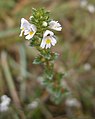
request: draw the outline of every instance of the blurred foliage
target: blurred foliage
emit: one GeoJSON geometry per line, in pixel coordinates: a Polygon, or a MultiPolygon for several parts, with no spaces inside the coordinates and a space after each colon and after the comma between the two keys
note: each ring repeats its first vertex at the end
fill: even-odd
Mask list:
{"type": "Polygon", "coordinates": [[[6,8],[3,10],[5,11],[6,10],[10,10],[11,9],[15,6],[16,2],[15,0],[8,0],[6,3],[6,0],[2,0],[4,1],[0,1],[0,9],[6,8]]]}
{"type": "MultiPolygon", "coordinates": [[[[30,119],[46,119],[44,118],[50,119],[54,119],[52,118],[59,119],[95,119],[95,37],[95,12],[93,13],[89,12],[85,7],[80,7],[80,1],[74,0],[6,0],[0,0],[0,12],[1,10],[0,17],[0,95],[7,94],[12,100],[9,110],[6,112],[0,112],[0,119],[30,119]],[[44,88],[41,80],[41,76],[43,67],[40,63],[40,66],[35,66],[32,62],[34,58],[38,53],[34,49],[27,46],[29,42],[24,42],[25,40],[19,38],[19,33],[20,33],[19,29],[20,21],[21,17],[27,18],[31,15],[31,11],[32,7],[38,8],[40,7],[44,7],[51,12],[51,16],[57,20],[60,21],[63,26],[62,34],[58,33],[59,37],[59,42],[53,50],[59,52],[59,57],[55,64],[55,71],[60,71],[65,74],[61,84],[61,86],[68,88],[69,93],[65,95],[63,99],[61,104],[54,104],[50,96],[44,88]],[[29,103],[30,106],[35,99],[39,99],[41,102],[37,108],[28,107],[29,103]],[[76,98],[78,103],[74,102],[75,106],[71,106],[72,103],[66,103],[67,99],[76,98]],[[11,78],[14,85],[14,91],[12,90],[10,88],[8,82],[11,78]],[[17,94],[15,99],[14,92],[17,94]],[[79,102],[80,106],[77,106],[79,102]]],[[[95,0],[88,0],[89,4],[95,4],[95,0]]],[[[60,91],[56,94],[60,95],[60,91]]],[[[39,63],[36,58],[36,63],[39,63]]],[[[64,95],[64,89],[63,92],[64,95]]],[[[56,75],[55,78],[56,80],[56,75]]]]}

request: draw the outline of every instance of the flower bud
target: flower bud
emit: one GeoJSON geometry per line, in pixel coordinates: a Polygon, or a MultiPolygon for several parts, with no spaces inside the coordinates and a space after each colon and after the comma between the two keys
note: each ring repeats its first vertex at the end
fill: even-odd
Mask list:
{"type": "Polygon", "coordinates": [[[45,26],[47,26],[47,22],[43,21],[43,26],[47,27],[45,26]]]}

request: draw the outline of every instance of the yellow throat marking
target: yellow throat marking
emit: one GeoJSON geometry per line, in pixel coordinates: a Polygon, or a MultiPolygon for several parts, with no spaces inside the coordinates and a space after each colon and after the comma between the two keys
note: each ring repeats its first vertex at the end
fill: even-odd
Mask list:
{"type": "Polygon", "coordinates": [[[46,42],[46,44],[50,44],[51,43],[51,39],[47,39],[46,42]]]}
{"type": "Polygon", "coordinates": [[[23,31],[24,29],[25,28],[20,29],[23,31]]]}
{"type": "Polygon", "coordinates": [[[32,34],[35,32],[31,31],[29,33],[30,35],[34,35],[32,34]]]}

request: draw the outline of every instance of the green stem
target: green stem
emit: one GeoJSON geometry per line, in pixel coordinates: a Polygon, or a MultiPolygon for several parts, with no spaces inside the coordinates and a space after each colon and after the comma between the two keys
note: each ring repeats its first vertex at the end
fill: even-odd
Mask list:
{"type": "MultiPolygon", "coordinates": [[[[50,56],[51,54],[51,53],[50,49],[43,49],[39,47],[36,47],[37,49],[43,57],[45,62],[44,62],[43,66],[44,64],[45,71],[51,72],[53,76],[53,69],[54,63],[52,62],[47,58],[45,56],[49,54],[50,56]]],[[[50,73],[49,75],[51,75],[50,73]]]]}

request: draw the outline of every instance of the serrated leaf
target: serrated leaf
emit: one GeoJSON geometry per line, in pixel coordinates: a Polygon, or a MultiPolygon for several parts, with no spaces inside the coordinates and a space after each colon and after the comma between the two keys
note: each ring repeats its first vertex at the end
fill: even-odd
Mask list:
{"type": "Polygon", "coordinates": [[[42,62],[40,55],[39,57],[36,57],[33,62],[33,64],[41,64],[42,62]]]}
{"type": "Polygon", "coordinates": [[[58,58],[59,54],[57,53],[52,53],[51,56],[51,60],[56,60],[58,58]]]}

